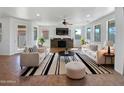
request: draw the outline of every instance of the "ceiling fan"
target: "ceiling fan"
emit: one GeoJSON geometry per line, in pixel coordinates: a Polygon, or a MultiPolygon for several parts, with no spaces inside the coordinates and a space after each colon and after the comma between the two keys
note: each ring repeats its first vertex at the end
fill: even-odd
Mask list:
{"type": "Polygon", "coordinates": [[[62,24],[65,25],[74,25],[72,24],[67,22],[66,19],[63,19],[63,20],[62,24]]]}

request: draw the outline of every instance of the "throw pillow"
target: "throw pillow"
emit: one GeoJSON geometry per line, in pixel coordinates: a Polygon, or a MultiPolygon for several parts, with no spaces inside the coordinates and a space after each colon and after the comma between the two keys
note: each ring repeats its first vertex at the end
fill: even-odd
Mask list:
{"type": "Polygon", "coordinates": [[[33,48],[29,48],[29,50],[28,48],[29,52],[33,52],[33,48]]]}
{"type": "Polygon", "coordinates": [[[37,52],[37,46],[33,46],[32,50],[34,51],[32,52],[37,52]]]}
{"type": "Polygon", "coordinates": [[[92,51],[97,51],[98,49],[98,45],[91,44],[90,46],[89,46],[92,51]]]}
{"type": "Polygon", "coordinates": [[[25,47],[24,52],[26,52],[26,53],[30,51],[27,49],[29,48],[25,47]]]}

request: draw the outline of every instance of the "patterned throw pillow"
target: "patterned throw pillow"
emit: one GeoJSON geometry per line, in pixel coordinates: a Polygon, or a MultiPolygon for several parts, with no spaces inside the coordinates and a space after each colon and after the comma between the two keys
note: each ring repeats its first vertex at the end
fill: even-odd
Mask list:
{"type": "Polygon", "coordinates": [[[33,48],[29,48],[29,50],[28,48],[29,52],[33,52],[33,48]]]}

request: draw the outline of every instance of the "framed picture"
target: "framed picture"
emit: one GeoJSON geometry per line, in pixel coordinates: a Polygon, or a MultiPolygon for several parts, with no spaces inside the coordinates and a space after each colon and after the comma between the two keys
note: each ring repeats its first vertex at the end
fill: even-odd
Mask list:
{"type": "Polygon", "coordinates": [[[49,39],[49,31],[48,30],[44,30],[42,31],[44,39],[49,39]]]}
{"type": "Polygon", "coordinates": [[[34,27],[34,40],[37,40],[37,27],[34,27]]]}

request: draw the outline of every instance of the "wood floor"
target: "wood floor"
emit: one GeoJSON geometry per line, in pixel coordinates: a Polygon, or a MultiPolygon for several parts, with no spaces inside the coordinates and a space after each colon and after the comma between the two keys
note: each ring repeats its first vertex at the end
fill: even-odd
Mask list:
{"type": "Polygon", "coordinates": [[[50,85],[51,86],[56,85],[54,86],[62,85],[60,86],[66,85],[71,86],[69,85],[76,86],[82,85],[80,86],[86,85],[99,86],[97,85],[102,86],[107,85],[107,86],[111,85],[115,86],[113,85],[124,85],[124,76],[122,76],[116,72],[114,71],[112,66],[106,67],[109,69],[114,73],[112,74],[108,74],[92,75],[86,75],[86,77],[80,80],[73,80],[68,78],[64,75],[57,75],[40,76],[21,77],[20,78],[20,73],[21,69],[19,65],[20,61],[20,55],[14,55],[12,56],[0,56],[0,85],[42,85],[46,86],[50,85]]]}

